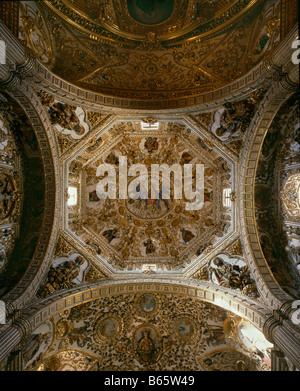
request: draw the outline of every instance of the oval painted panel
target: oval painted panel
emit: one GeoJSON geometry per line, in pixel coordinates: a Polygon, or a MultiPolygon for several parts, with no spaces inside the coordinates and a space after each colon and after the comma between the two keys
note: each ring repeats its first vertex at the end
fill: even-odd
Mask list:
{"type": "Polygon", "coordinates": [[[193,322],[189,319],[184,318],[179,320],[176,323],[176,330],[178,334],[181,338],[188,339],[194,336],[196,329],[194,322],[193,322]]]}
{"type": "Polygon", "coordinates": [[[154,25],[159,24],[167,20],[171,15],[173,11],[174,7],[174,0],[127,0],[128,9],[130,16],[138,22],[143,24],[150,25],[154,25]]]}
{"type": "Polygon", "coordinates": [[[106,318],[99,326],[99,332],[103,338],[111,338],[118,332],[119,326],[119,325],[116,319],[112,318],[106,318]]]}
{"type": "Polygon", "coordinates": [[[157,306],[157,302],[154,295],[146,294],[141,296],[138,303],[141,310],[145,312],[151,312],[155,310],[157,306]]]}
{"type": "Polygon", "coordinates": [[[95,340],[99,343],[113,339],[117,336],[121,329],[121,324],[120,319],[116,318],[113,316],[108,316],[106,317],[98,320],[96,323],[94,330],[94,336],[95,340]]]}

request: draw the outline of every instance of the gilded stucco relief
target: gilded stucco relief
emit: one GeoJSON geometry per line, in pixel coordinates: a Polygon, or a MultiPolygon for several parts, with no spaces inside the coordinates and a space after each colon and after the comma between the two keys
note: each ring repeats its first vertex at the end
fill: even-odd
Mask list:
{"type": "MultiPolygon", "coordinates": [[[[22,203],[22,191],[23,185],[21,163],[20,154],[17,147],[15,138],[7,122],[5,111],[1,110],[0,115],[0,274],[4,272],[5,267],[9,259],[15,244],[15,241],[19,234],[19,227],[21,215],[22,203]]],[[[3,97],[2,108],[6,101],[5,97],[3,97]]]]}
{"type": "Polygon", "coordinates": [[[245,100],[234,102],[228,102],[224,104],[222,108],[217,110],[214,112],[203,113],[194,115],[193,117],[200,125],[234,152],[239,154],[243,146],[243,141],[246,133],[256,112],[259,105],[265,94],[266,90],[256,90],[245,100]]]}
{"type": "Polygon", "coordinates": [[[35,335],[28,343],[23,354],[25,370],[52,371],[74,370],[81,371],[110,371],[169,370],[173,371],[210,370],[255,370],[260,369],[269,370],[269,350],[271,346],[264,338],[262,334],[256,331],[256,339],[251,338],[251,325],[227,311],[207,303],[196,302],[192,299],[186,298],[179,295],[155,294],[149,292],[132,295],[119,295],[109,298],[104,298],[66,310],[48,321],[36,331],[35,335]]]}
{"type": "MultiPolygon", "coordinates": [[[[179,270],[184,268],[189,262],[202,254],[205,250],[231,231],[231,209],[223,206],[223,188],[231,188],[231,163],[227,163],[208,143],[181,124],[162,122],[158,131],[144,131],[141,127],[141,122],[119,122],[102,135],[95,146],[89,147],[70,161],[68,174],[69,186],[77,189],[79,199],[77,205],[68,205],[68,229],[85,243],[94,246],[99,257],[118,270],[134,271],[141,269],[143,264],[155,264],[163,270],[179,270]],[[117,174],[116,180],[119,184],[119,156],[127,157],[128,170],[133,164],[144,164],[150,173],[152,164],[179,164],[181,168],[185,164],[204,164],[204,207],[199,210],[187,210],[186,205],[188,199],[174,199],[174,177],[171,178],[170,199],[164,199],[161,195],[155,199],[148,195],[147,199],[99,199],[96,191],[99,180],[96,169],[103,164],[109,164],[116,168],[117,174]]],[[[128,180],[128,187],[131,183],[133,178],[128,180]]]]}
{"type": "MultiPolygon", "coordinates": [[[[84,138],[91,131],[96,128],[101,126],[109,116],[109,115],[91,111],[72,105],[66,103],[55,99],[54,96],[40,89],[35,89],[38,96],[47,113],[50,122],[54,129],[60,151],[62,155],[70,150],[76,143],[84,138]]],[[[98,146],[97,140],[89,140],[88,145],[90,153],[98,146]]]]}
{"type": "MultiPolygon", "coordinates": [[[[75,2],[48,1],[34,6],[29,2],[24,2],[20,18],[20,37],[35,53],[46,66],[53,67],[54,73],[79,86],[100,93],[123,98],[150,100],[169,100],[196,95],[222,87],[244,75],[264,58],[270,47],[279,41],[279,7],[276,1],[270,1],[263,7],[259,2],[241,1],[209,2],[208,9],[206,0],[200,1],[175,1],[173,13],[164,23],[150,25],[136,21],[127,9],[127,3],[122,1],[109,1],[104,4],[91,2],[83,5],[81,1],[75,2]],[[241,20],[235,21],[239,15],[241,20]]],[[[145,9],[141,11],[144,16],[156,12],[145,9]]]]}
{"type": "MultiPolygon", "coordinates": [[[[57,371],[265,371],[299,367],[297,332],[291,306],[299,296],[299,220],[300,202],[298,98],[291,95],[296,85],[290,50],[293,36],[295,2],[283,0],[168,0],[148,2],[144,0],[48,0],[43,2],[23,1],[13,5],[0,5],[0,29],[9,40],[5,81],[0,68],[0,176],[0,303],[6,305],[8,324],[0,327],[0,370],[57,371]],[[102,164],[108,164],[116,171],[116,189],[120,190],[121,156],[126,157],[126,172],[136,164],[145,165],[148,174],[152,165],[204,165],[204,201],[201,209],[188,210],[189,197],[174,198],[180,177],[171,174],[170,198],[154,197],[148,189],[143,198],[102,199],[97,188],[104,175],[96,173],[102,164]],[[13,34],[2,28],[2,18],[13,34]],[[281,42],[288,35],[288,50],[281,42]]],[[[136,173],[128,179],[127,186],[142,191],[136,173]]],[[[162,186],[165,174],[158,180],[162,186]]],[[[198,178],[194,169],[192,179],[198,178]]]]}
{"type": "Polygon", "coordinates": [[[49,26],[44,14],[33,1],[25,1],[20,3],[19,12],[19,26],[18,37],[20,41],[26,47],[45,65],[51,69],[55,63],[53,43],[53,39],[51,35],[49,26]]]}

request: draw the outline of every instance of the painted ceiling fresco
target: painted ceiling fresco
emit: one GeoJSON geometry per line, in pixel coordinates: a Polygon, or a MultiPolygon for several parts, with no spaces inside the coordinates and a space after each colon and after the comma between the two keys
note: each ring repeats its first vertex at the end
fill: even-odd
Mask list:
{"type": "Polygon", "coordinates": [[[259,331],[253,332],[253,326],[235,315],[215,306],[177,295],[144,293],[132,295],[119,295],[90,302],[64,311],[50,319],[33,334],[23,351],[24,370],[51,371],[200,371],[229,371],[270,370],[270,345],[259,331]]]}
{"type": "Polygon", "coordinates": [[[148,10],[149,2],[112,0],[108,1],[61,1],[55,0],[41,2],[23,1],[20,7],[20,21],[19,38],[23,44],[30,48],[41,62],[62,78],[88,90],[114,97],[151,101],[162,101],[194,96],[217,89],[243,76],[259,63],[266,55],[272,45],[279,40],[280,3],[276,0],[262,1],[248,1],[224,0],[220,1],[194,0],[154,1],[148,10]],[[154,16],[159,15],[166,20],[159,23],[154,16]]]}

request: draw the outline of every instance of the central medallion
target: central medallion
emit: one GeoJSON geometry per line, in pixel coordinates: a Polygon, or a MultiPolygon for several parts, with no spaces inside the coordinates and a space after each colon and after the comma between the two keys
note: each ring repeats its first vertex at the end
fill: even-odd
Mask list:
{"type": "Polygon", "coordinates": [[[127,0],[127,4],[129,13],[132,18],[138,22],[142,24],[149,25],[156,25],[162,23],[168,19],[171,15],[174,9],[174,0],[127,0]]]}
{"type": "Polygon", "coordinates": [[[163,199],[161,192],[156,198],[152,198],[151,192],[151,188],[149,185],[149,192],[143,200],[142,198],[136,199],[127,199],[125,202],[126,209],[134,216],[140,219],[154,220],[163,218],[173,210],[175,202],[172,198],[172,182],[171,185],[171,192],[170,199],[163,199]]]}

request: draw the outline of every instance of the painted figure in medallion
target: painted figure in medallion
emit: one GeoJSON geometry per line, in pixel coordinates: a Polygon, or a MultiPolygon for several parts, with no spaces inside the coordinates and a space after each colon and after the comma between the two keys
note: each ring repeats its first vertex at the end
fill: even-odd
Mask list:
{"type": "Polygon", "coordinates": [[[155,298],[151,295],[144,295],[140,298],[139,303],[139,305],[142,310],[146,312],[150,312],[154,311],[156,307],[156,303],[155,298]]]}
{"type": "Polygon", "coordinates": [[[153,360],[156,349],[150,335],[150,331],[149,330],[145,330],[144,332],[143,330],[143,335],[138,344],[138,353],[143,362],[147,363],[151,363],[153,360]]]}
{"type": "Polygon", "coordinates": [[[150,154],[158,150],[159,145],[157,139],[158,138],[148,137],[146,140],[144,145],[146,150],[147,150],[149,154],[150,154]]]}
{"type": "Polygon", "coordinates": [[[104,231],[102,235],[107,239],[110,244],[116,237],[117,239],[117,235],[118,231],[115,227],[114,229],[111,229],[104,231]]]}
{"type": "Polygon", "coordinates": [[[184,227],[182,230],[181,228],[182,237],[185,243],[187,243],[191,241],[195,236],[191,231],[187,230],[184,227]]]}
{"type": "Polygon", "coordinates": [[[146,248],[146,253],[147,255],[152,254],[154,254],[156,250],[156,247],[154,245],[152,240],[150,239],[148,239],[144,244],[144,245],[146,248]]]}

